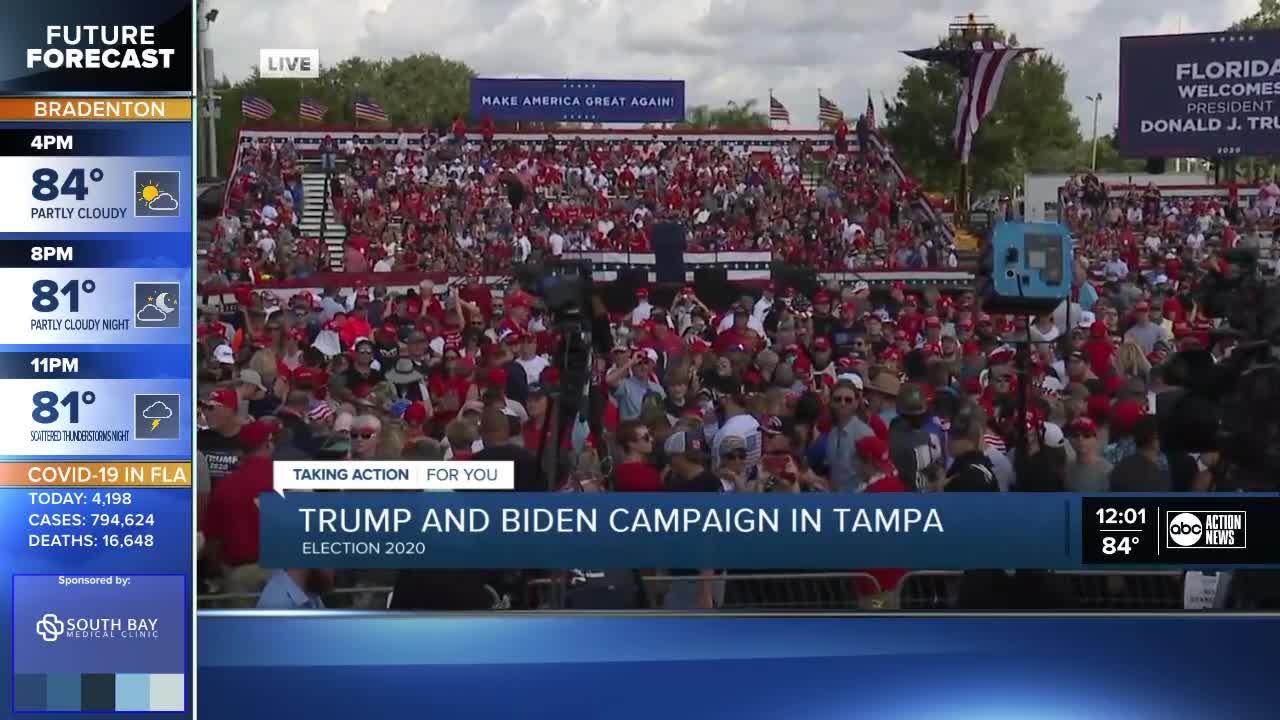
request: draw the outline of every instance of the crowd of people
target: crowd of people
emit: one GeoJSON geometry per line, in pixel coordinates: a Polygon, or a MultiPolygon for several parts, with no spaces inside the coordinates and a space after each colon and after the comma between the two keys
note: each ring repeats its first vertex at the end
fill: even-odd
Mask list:
{"type": "MultiPolygon", "coordinates": [[[[803,146],[763,159],[719,147],[658,141],[651,145],[575,143],[536,150],[491,143],[456,143],[449,161],[371,146],[349,147],[336,203],[353,241],[346,253],[402,269],[449,268],[466,280],[393,292],[375,281],[315,294],[236,285],[234,306],[208,305],[199,321],[202,575],[210,590],[261,594],[265,605],[304,607],[335,582],[363,581],[315,571],[266,572],[258,566],[257,494],[270,491],[272,459],[513,460],[518,490],[536,492],[858,493],[865,492],[1165,492],[1210,490],[1221,475],[1220,455],[1162,448],[1157,410],[1177,393],[1168,363],[1179,350],[1200,348],[1225,358],[1239,338],[1212,332],[1220,323],[1196,295],[1205,276],[1226,272],[1224,249],[1268,243],[1278,193],[1267,190],[1252,200],[1167,200],[1154,186],[1117,198],[1093,178],[1070,182],[1064,192],[1064,217],[1077,241],[1071,298],[1055,311],[1028,318],[987,313],[972,291],[949,293],[897,283],[873,289],[866,281],[831,283],[810,296],[770,284],[721,309],[707,306],[694,287],[641,289],[590,366],[591,383],[604,399],[598,418],[560,421],[554,402],[562,387],[554,321],[541,299],[515,282],[499,299],[480,280],[475,260],[511,247],[514,260],[618,242],[641,244],[650,217],[674,216],[693,225],[692,243],[755,248],[770,238],[832,253],[824,261],[842,263],[863,248],[903,248],[935,265],[929,233],[900,208],[909,192],[863,158],[833,157],[831,195],[802,191],[803,146]],[[634,189],[637,204],[619,209],[601,190],[634,189]],[[1030,345],[1028,371],[1020,376],[1013,361],[1020,343],[1030,345]],[[548,197],[576,197],[573,214],[548,197]],[[647,183],[665,177],[667,190],[654,195],[647,183]]],[[[256,237],[274,272],[301,245],[288,227],[300,204],[295,153],[285,146],[247,150],[251,169],[232,185],[239,230],[219,237],[256,237]]],[[[501,597],[501,578],[479,582],[463,573],[405,572],[397,580],[396,607],[471,608],[501,597]]],[[[651,605],[710,608],[723,601],[723,584],[674,582],[651,605]]],[[[901,572],[872,568],[887,603],[901,572]]]]}
{"type": "MultiPolygon", "coordinates": [[[[457,135],[424,133],[416,146],[403,147],[395,140],[326,137],[323,147],[341,161],[332,185],[336,220],[347,228],[341,261],[346,272],[395,271],[507,273],[518,263],[592,251],[647,252],[653,223],[672,220],[687,226],[689,251],[764,251],[779,260],[826,269],[955,267],[958,260],[946,230],[921,211],[921,190],[911,177],[900,177],[880,152],[857,153],[844,139],[818,152],[811,142],[795,141],[768,151],[752,150],[745,144],[724,144],[699,136],[655,135],[647,142],[593,136],[523,141],[495,140],[491,131],[469,141],[464,131],[457,135]]],[[[219,219],[205,259],[204,277],[227,284],[260,278],[296,278],[329,268],[328,248],[313,238],[300,238],[296,224],[301,212],[299,157],[293,143],[264,140],[242,145],[228,194],[226,213],[219,219]]]]}

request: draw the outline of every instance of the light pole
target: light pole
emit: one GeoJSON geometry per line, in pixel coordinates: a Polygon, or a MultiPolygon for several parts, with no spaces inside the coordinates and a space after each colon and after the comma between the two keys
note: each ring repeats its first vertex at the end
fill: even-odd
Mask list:
{"type": "Polygon", "coordinates": [[[197,4],[197,106],[206,121],[206,155],[205,174],[216,177],[218,161],[217,156],[215,97],[213,86],[214,81],[212,69],[209,62],[213,53],[207,47],[207,35],[211,24],[217,19],[219,12],[216,8],[205,10],[210,0],[199,0],[197,4]]]}
{"type": "Polygon", "coordinates": [[[1102,100],[1102,95],[1100,92],[1095,95],[1089,96],[1085,98],[1093,103],[1093,118],[1092,141],[1091,164],[1091,172],[1096,173],[1097,167],[1097,151],[1098,133],[1097,129],[1099,106],[1102,100]]]}

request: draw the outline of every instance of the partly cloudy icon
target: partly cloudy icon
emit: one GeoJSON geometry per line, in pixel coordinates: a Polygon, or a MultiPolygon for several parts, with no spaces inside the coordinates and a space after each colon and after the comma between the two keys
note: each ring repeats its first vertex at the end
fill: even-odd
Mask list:
{"type": "Polygon", "coordinates": [[[172,409],[162,402],[156,401],[151,404],[144,409],[142,414],[143,418],[151,420],[168,419],[172,417],[173,413],[172,409]]]}
{"type": "Polygon", "coordinates": [[[137,320],[141,322],[162,322],[167,318],[167,314],[153,303],[144,306],[137,314],[137,320]]]}
{"type": "Polygon", "coordinates": [[[178,205],[177,201],[169,192],[162,192],[156,197],[146,204],[150,210],[178,210],[178,205]]]}

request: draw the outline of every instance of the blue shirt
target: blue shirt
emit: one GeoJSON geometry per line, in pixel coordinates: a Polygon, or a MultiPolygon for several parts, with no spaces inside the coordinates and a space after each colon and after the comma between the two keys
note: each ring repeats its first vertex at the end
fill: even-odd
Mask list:
{"type": "Polygon", "coordinates": [[[1085,282],[1080,286],[1078,295],[1079,299],[1077,304],[1084,311],[1091,311],[1098,299],[1098,293],[1091,283],[1085,282]]]}
{"type": "Polygon", "coordinates": [[[641,414],[644,397],[651,392],[656,393],[665,399],[666,394],[662,385],[656,382],[645,382],[633,377],[627,377],[619,383],[613,390],[613,395],[617,403],[620,419],[625,421],[635,419],[641,414]]]}
{"type": "Polygon", "coordinates": [[[851,418],[841,427],[834,428],[828,433],[827,444],[827,462],[832,492],[850,492],[857,491],[865,481],[865,473],[861,471],[855,449],[855,443],[864,437],[874,435],[874,431],[857,416],[851,418]]]}
{"type": "Polygon", "coordinates": [[[295,609],[323,609],[324,605],[320,597],[315,595],[311,595],[301,588],[287,572],[282,570],[276,570],[260,594],[256,608],[261,609],[290,610],[295,609]]]}

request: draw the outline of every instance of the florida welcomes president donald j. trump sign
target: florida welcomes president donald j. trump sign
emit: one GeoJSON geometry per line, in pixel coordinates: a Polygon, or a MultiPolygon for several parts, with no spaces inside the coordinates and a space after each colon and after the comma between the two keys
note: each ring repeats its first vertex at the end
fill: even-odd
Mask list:
{"type": "Polygon", "coordinates": [[[1265,31],[1134,37],[1120,39],[1119,149],[1122,155],[1141,157],[1209,157],[1248,154],[1274,154],[1280,150],[1280,31],[1265,31]]]}

